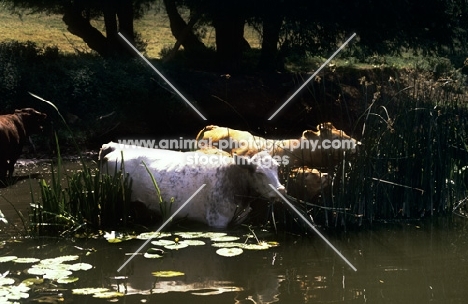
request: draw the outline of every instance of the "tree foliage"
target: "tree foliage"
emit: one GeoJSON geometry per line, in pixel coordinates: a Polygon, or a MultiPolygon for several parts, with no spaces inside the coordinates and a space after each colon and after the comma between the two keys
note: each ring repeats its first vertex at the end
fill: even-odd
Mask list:
{"type": "MultiPolygon", "coordinates": [[[[241,0],[163,0],[171,25],[172,32],[177,41],[177,45],[183,45],[186,51],[196,54],[203,51],[205,47],[194,32],[195,25],[201,26],[210,25],[216,29],[216,48],[219,62],[225,64],[226,69],[235,69],[238,65],[243,52],[250,47],[244,38],[244,25],[249,24],[257,28],[262,36],[262,48],[259,66],[266,69],[275,69],[275,62],[290,54],[299,55],[326,55],[336,48],[339,43],[354,32],[358,35],[358,43],[361,54],[377,54],[396,53],[410,50],[424,54],[438,52],[453,53],[465,48],[468,8],[465,0],[396,0],[392,1],[358,0],[354,1],[334,0],[323,1],[309,0],[257,0],[253,1],[241,0]],[[190,9],[190,20],[184,20],[179,13],[180,8],[190,9]]],[[[117,31],[123,32],[132,40],[134,36],[132,21],[145,13],[152,4],[162,2],[160,0],[3,0],[15,12],[27,10],[34,13],[59,13],[64,15],[64,21],[71,32],[83,38],[91,47],[106,56],[112,50],[119,49],[115,36],[117,31]],[[91,26],[89,19],[104,16],[107,31],[105,36],[91,26]]]]}

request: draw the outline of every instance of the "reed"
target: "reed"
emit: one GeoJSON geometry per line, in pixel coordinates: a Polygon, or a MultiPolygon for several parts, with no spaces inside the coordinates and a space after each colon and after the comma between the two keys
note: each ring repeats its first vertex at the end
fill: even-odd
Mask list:
{"type": "Polygon", "coordinates": [[[32,195],[30,231],[32,235],[54,234],[59,233],[63,235],[74,232],[83,227],[88,227],[95,231],[106,228],[120,228],[125,227],[129,224],[128,220],[131,214],[130,207],[131,188],[132,184],[130,177],[126,174],[123,161],[120,167],[115,166],[113,174],[104,173],[97,169],[91,168],[83,157],[70,129],[56,106],[52,103],[40,98],[54,108],[72,136],[72,141],[79,156],[82,169],[74,172],[69,175],[63,175],[62,159],[57,136],[55,135],[57,155],[57,166],[51,161],[51,178],[49,182],[43,179],[39,183],[41,196],[38,202],[32,195]]]}
{"type": "Polygon", "coordinates": [[[334,216],[336,225],[340,224],[340,220],[352,218],[354,222],[362,223],[362,220],[417,218],[428,216],[448,214],[467,196],[467,185],[462,173],[468,162],[468,107],[467,92],[463,85],[464,81],[449,78],[443,81],[431,79],[421,73],[415,71],[404,75],[389,85],[383,86],[371,84],[362,79],[363,99],[364,110],[357,124],[362,125],[362,146],[357,156],[346,161],[337,170],[332,198],[324,202],[328,207],[350,211],[344,217],[339,213],[331,211],[323,211],[334,216]]]}
{"type": "Polygon", "coordinates": [[[160,212],[162,217],[163,221],[167,220],[170,217],[171,213],[172,205],[174,202],[174,197],[171,197],[171,198],[170,202],[164,201],[162,198],[160,189],[152,173],[149,169],[145,162],[142,162],[152,181],[153,186],[157,194],[159,201],[160,212]]]}

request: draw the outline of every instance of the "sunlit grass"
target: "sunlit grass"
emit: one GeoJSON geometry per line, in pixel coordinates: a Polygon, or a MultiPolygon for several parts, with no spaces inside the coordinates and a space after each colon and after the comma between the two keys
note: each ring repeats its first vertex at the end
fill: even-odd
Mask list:
{"type": "MultiPolygon", "coordinates": [[[[77,50],[81,52],[89,52],[91,51],[79,37],[75,36],[68,32],[66,24],[62,20],[62,15],[29,14],[25,14],[21,16],[13,15],[0,6],[0,36],[0,41],[16,40],[20,42],[33,41],[39,46],[57,46],[61,52],[66,54],[73,53],[77,50]]],[[[164,9],[155,9],[150,11],[141,19],[135,21],[134,25],[136,30],[147,44],[146,55],[152,58],[159,58],[161,50],[165,48],[172,48],[176,42],[171,32],[169,21],[164,9]]],[[[245,36],[247,40],[253,48],[258,48],[260,44],[258,35],[253,28],[246,27],[245,36]]],[[[215,32],[213,28],[208,27],[203,41],[207,47],[211,47],[215,46],[215,32]]],[[[103,32],[105,31],[103,19],[92,20],[92,25],[103,32]]]]}

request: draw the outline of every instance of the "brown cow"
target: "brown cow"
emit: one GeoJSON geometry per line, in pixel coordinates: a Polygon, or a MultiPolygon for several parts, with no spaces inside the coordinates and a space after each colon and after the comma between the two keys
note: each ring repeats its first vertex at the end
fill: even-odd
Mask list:
{"type": "Polygon", "coordinates": [[[305,167],[291,169],[290,173],[287,188],[287,193],[295,198],[307,201],[311,200],[324,190],[329,184],[328,173],[322,173],[318,170],[305,167]]]}
{"type": "Polygon", "coordinates": [[[0,181],[4,181],[7,176],[12,177],[14,169],[14,166],[22,151],[24,141],[32,134],[38,133],[43,130],[42,124],[47,116],[46,114],[39,112],[32,108],[25,108],[15,110],[14,114],[0,115],[0,181]]]}
{"type": "Polygon", "coordinates": [[[253,135],[247,131],[243,131],[212,125],[207,126],[197,134],[196,140],[203,145],[214,146],[227,152],[233,154],[248,156],[254,155],[260,151],[266,150],[273,156],[277,156],[277,161],[283,164],[287,161],[290,165],[297,166],[305,166],[317,168],[327,168],[336,165],[341,159],[342,152],[347,149],[351,152],[355,152],[355,147],[360,144],[359,142],[342,131],[335,128],[332,123],[327,122],[318,125],[316,131],[310,130],[305,130],[299,139],[272,140],[253,135]]]}

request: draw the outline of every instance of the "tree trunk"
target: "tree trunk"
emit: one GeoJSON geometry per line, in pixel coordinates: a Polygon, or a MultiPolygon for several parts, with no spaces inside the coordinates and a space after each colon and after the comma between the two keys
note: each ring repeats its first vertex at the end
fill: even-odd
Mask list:
{"type": "Polygon", "coordinates": [[[185,50],[188,54],[196,55],[201,53],[202,51],[206,49],[205,46],[192,31],[192,28],[195,23],[196,18],[192,18],[189,26],[180,15],[178,11],[174,0],[163,0],[169,18],[171,31],[173,35],[177,40],[177,42],[183,46],[185,50]]]}
{"type": "Polygon", "coordinates": [[[266,71],[273,71],[278,68],[282,69],[284,67],[278,66],[278,46],[279,36],[282,24],[282,19],[281,14],[273,13],[272,14],[263,16],[263,29],[261,53],[259,63],[259,69],[266,71]]]}
{"type": "Polygon", "coordinates": [[[75,2],[66,7],[64,15],[62,19],[67,26],[68,31],[73,34],[83,39],[83,40],[89,47],[97,52],[102,56],[108,56],[110,49],[109,49],[106,37],[98,30],[91,25],[88,18],[86,18],[82,15],[86,8],[78,6],[75,2]]]}
{"type": "Polygon", "coordinates": [[[218,59],[221,67],[223,69],[227,72],[231,71],[235,71],[239,69],[241,64],[242,54],[248,44],[244,38],[244,30],[245,18],[240,14],[225,12],[227,13],[217,13],[213,20],[213,25],[215,29],[216,47],[218,59]]]}
{"type": "Polygon", "coordinates": [[[128,53],[128,49],[125,43],[121,40],[117,32],[121,32],[130,42],[134,43],[133,12],[132,0],[105,0],[100,3],[102,11],[104,15],[104,19],[106,30],[106,37],[98,30],[91,25],[88,18],[83,13],[88,9],[76,1],[68,6],[64,15],[63,20],[68,27],[69,32],[81,38],[89,47],[97,52],[104,57],[114,54],[123,54],[128,53]]]}

